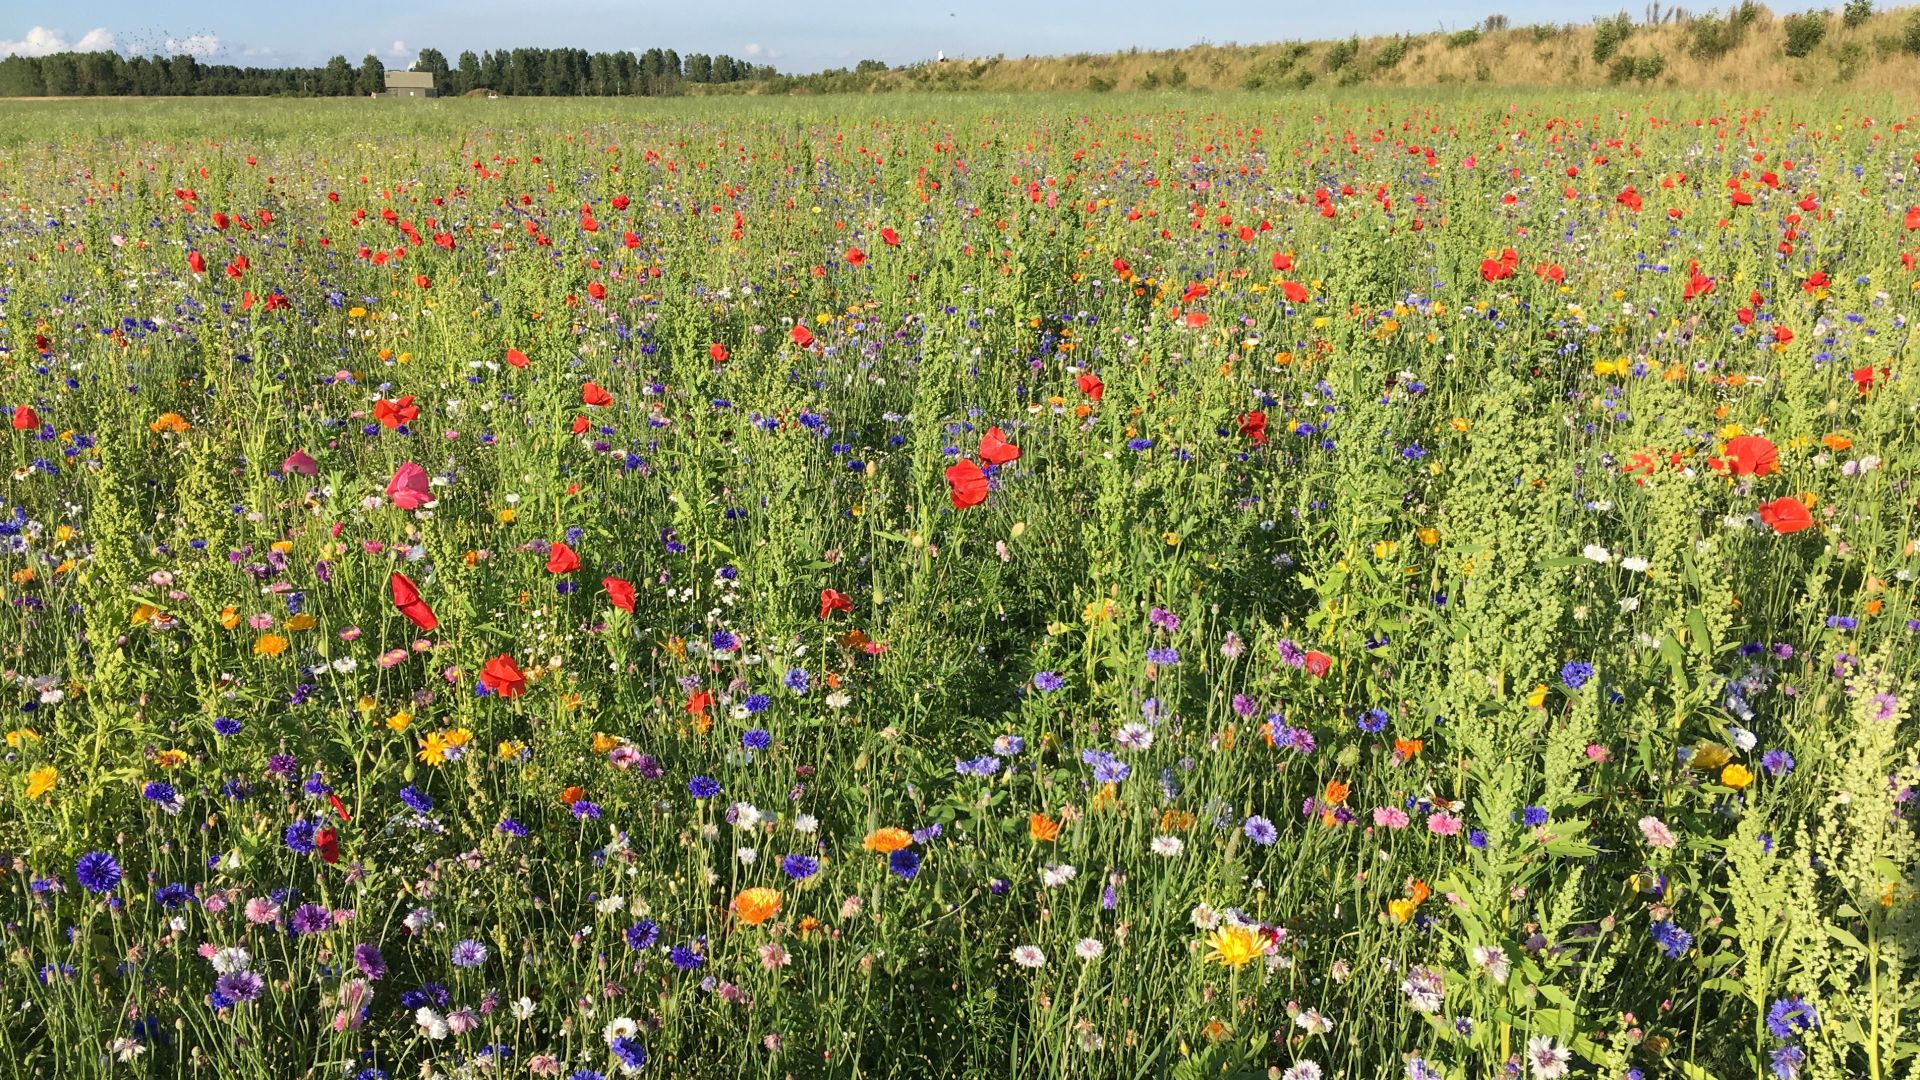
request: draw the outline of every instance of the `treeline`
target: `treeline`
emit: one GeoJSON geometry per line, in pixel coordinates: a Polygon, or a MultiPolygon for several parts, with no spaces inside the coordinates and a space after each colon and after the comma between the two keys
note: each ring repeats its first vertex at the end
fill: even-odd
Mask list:
{"type": "MultiPolygon", "coordinates": [[[[386,67],[378,57],[369,53],[356,68],[343,56],[334,56],[324,66],[272,68],[203,63],[191,56],[131,57],[104,51],[0,58],[0,97],[166,95],[215,96],[236,95],[318,97],[366,96],[384,89],[386,67]]],[[[460,94],[483,89],[513,96],[666,96],[684,92],[689,84],[722,84],[771,79],[778,75],[771,66],[751,64],[724,54],[693,53],[682,58],[675,50],[649,49],[641,53],[532,48],[461,53],[455,66],[436,48],[421,50],[412,70],[432,72],[440,94],[460,94]]]]}

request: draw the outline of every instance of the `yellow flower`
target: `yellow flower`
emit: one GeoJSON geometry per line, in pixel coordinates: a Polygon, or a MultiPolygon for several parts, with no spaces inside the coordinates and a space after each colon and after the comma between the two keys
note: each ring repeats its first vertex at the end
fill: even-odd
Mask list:
{"type": "Polygon", "coordinates": [[[10,749],[19,750],[25,743],[38,743],[41,739],[36,730],[29,728],[9,730],[5,735],[5,741],[10,749]]]}
{"type": "Polygon", "coordinates": [[[1537,685],[1527,698],[1527,704],[1533,708],[1543,708],[1548,692],[1546,684],[1542,683],[1537,685]]]}
{"type": "Polygon", "coordinates": [[[227,606],[222,609],[219,619],[220,624],[226,629],[231,630],[236,628],[241,621],[240,616],[236,608],[232,606],[227,606]]]}
{"type": "Polygon", "coordinates": [[[1404,923],[1409,921],[1418,908],[1418,904],[1410,899],[1402,898],[1390,901],[1388,905],[1388,912],[1395,923],[1404,923]]]}
{"type": "Polygon", "coordinates": [[[288,619],[286,625],[289,630],[300,631],[310,629],[316,624],[316,620],[311,614],[301,613],[288,619]]]}
{"type": "Polygon", "coordinates": [[[597,732],[592,736],[592,748],[595,754],[607,754],[623,743],[620,738],[605,733],[597,732]]]}
{"type": "Polygon", "coordinates": [[[279,635],[268,633],[259,638],[253,648],[254,655],[261,656],[277,657],[287,650],[290,644],[288,639],[279,635]]]}
{"type": "Polygon", "coordinates": [[[448,745],[446,737],[442,733],[432,732],[423,741],[417,755],[418,760],[424,763],[437,766],[444,762],[448,745]]]}
{"type": "Polygon", "coordinates": [[[1265,942],[1253,928],[1242,926],[1222,926],[1209,935],[1205,942],[1209,949],[1205,960],[1235,969],[1243,967],[1262,956],[1265,951],[1265,942]]]}
{"type": "Polygon", "coordinates": [[[155,756],[156,763],[164,768],[176,768],[186,763],[189,758],[187,752],[177,749],[167,749],[158,752],[155,756]]]}
{"type": "Polygon", "coordinates": [[[413,720],[413,715],[410,711],[403,708],[390,716],[385,721],[385,726],[395,732],[404,732],[411,724],[413,720]]]}
{"type": "Polygon", "coordinates": [[[1424,528],[1417,531],[1418,538],[1423,545],[1430,546],[1434,546],[1439,542],[1440,536],[1439,531],[1434,528],[1424,528]]]}
{"type": "Polygon", "coordinates": [[[1082,612],[1082,621],[1090,625],[1106,622],[1113,615],[1113,604],[1111,600],[1103,599],[1097,599],[1085,605],[1082,612]]]}
{"type": "Polygon", "coordinates": [[[1741,789],[1751,784],[1754,778],[1753,774],[1744,766],[1738,763],[1728,764],[1721,772],[1720,781],[1722,785],[1736,790],[1741,789]]]}
{"type": "Polygon", "coordinates": [[[29,774],[24,796],[29,800],[36,799],[50,792],[55,786],[58,780],[58,771],[50,766],[42,766],[29,774]]]}
{"type": "Polygon", "coordinates": [[[458,748],[466,746],[472,740],[472,733],[467,729],[463,727],[449,730],[445,734],[446,743],[451,748],[458,748]]]}
{"type": "Polygon", "coordinates": [[[522,755],[526,750],[526,744],[518,740],[503,740],[498,744],[497,751],[499,757],[503,760],[512,760],[522,755]]]}
{"type": "Polygon", "coordinates": [[[895,827],[883,827],[868,834],[863,843],[864,848],[871,852],[889,855],[912,845],[912,836],[906,830],[895,827]]]}

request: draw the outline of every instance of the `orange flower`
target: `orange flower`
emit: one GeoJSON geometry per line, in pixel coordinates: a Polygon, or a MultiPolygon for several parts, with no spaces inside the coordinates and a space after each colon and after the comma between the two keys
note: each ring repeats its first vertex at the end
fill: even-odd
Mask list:
{"type": "Polygon", "coordinates": [[[1409,889],[1409,896],[1416,905],[1424,903],[1431,895],[1431,888],[1422,880],[1416,879],[1411,882],[1409,889]]]}
{"type": "Polygon", "coordinates": [[[1396,737],[1394,741],[1394,756],[1402,761],[1410,760],[1420,754],[1424,748],[1424,740],[1400,738],[1396,737]]]}
{"type": "Polygon", "coordinates": [[[1325,802],[1330,806],[1337,806],[1343,803],[1348,797],[1350,790],[1348,785],[1338,780],[1329,780],[1325,787],[1323,797],[1325,802]]]}
{"type": "Polygon", "coordinates": [[[1060,830],[1060,823],[1041,813],[1030,814],[1029,825],[1029,834],[1031,839],[1040,842],[1052,842],[1057,840],[1060,830]]]}
{"type": "Polygon", "coordinates": [[[190,430],[191,425],[177,412],[165,412],[149,424],[149,429],[155,433],[168,432],[179,434],[190,430]]]}
{"type": "Polygon", "coordinates": [[[781,911],[782,899],[778,890],[762,887],[744,889],[733,899],[732,908],[744,924],[757,927],[781,911]]]}
{"type": "Polygon", "coordinates": [[[903,829],[895,827],[884,827],[868,833],[862,845],[867,851],[889,855],[910,846],[913,842],[911,834],[903,829]]]}
{"type": "Polygon", "coordinates": [[[1160,829],[1164,832],[1182,832],[1191,828],[1196,823],[1196,816],[1191,812],[1169,808],[1162,813],[1160,820],[1160,829]]]}
{"type": "Polygon", "coordinates": [[[569,786],[563,790],[560,796],[560,802],[570,807],[575,803],[585,798],[584,788],[577,786],[569,786]]]}

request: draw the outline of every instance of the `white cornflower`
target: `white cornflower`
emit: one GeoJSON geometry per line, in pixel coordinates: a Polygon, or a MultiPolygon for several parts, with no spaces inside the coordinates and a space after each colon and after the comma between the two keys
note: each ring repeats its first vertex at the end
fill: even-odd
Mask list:
{"type": "Polygon", "coordinates": [[[1075,952],[1081,959],[1090,961],[1098,958],[1104,954],[1104,944],[1095,938],[1087,937],[1077,942],[1075,946],[1075,952]]]}
{"type": "Polygon", "coordinates": [[[1150,848],[1153,853],[1164,857],[1176,857],[1184,850],[1184,841],[1179,837],[1168,835],[1161,835],[1153,838],[1150,844],[1150,848]]]}
{"type": "Polygon", "coordinates": [[[1046,962],[1046,957],[1043,951],[1035,945],[1022,945],[1014,948],[1010,955],[1014,963],[1024,968],[1035,969],[1042,967],[1046,962]]]}

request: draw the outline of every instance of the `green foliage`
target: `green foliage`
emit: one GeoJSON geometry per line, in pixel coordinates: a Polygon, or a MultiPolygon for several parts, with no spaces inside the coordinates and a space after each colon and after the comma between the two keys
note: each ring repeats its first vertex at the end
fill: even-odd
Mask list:
{"type": "Polygon", "coordinates": [[[1323,61],[1326,71],[1333,73],[1339,72],[1359,56],[1360,44],[1357,35],[1348,39],[1334,43],[1326,52],[1323,61]]]}
{"type": "Polygon", "coordinates": [[[1453,33],[1446,38],[1447,48],[1452,49],[1458,49],[1470,47],[1479,41],[1481,37],[1481,31],[1477,28],[1470,27],[1453,33]]]}
{"type": "Polygon", "coordinates": [[[1404,36],[1397,36],[1386,41],[1374,55],[1374,68],[1383,71],[1396,67],[1405,57],[1412,47],[1412,40],[1404,36]]]}
{"type": "Polygon", "coordinates": [[[1623,12],[1612,17],[1600,19],[1595,21],[1592,54],[1594,61],[1604,64],[1609,61],[1632,34],[1634,26],[1631,18],[1623,12]]]}
{"type": "Polygon", "coordinates": [[[1786,56],[1800,58],[1810,55],[1827,34],[1829,16],[1825,10],[1814,10],[1799,14],[1787,16],[1784,21],[1786,56]]]}
{"type": "Polygon", "coordinates": [[[1846,0],[1842,13],[1842,23],[1848,29],[1854,29],[1866,22],[1874,14],[1874,0],[1846,0]]]}

